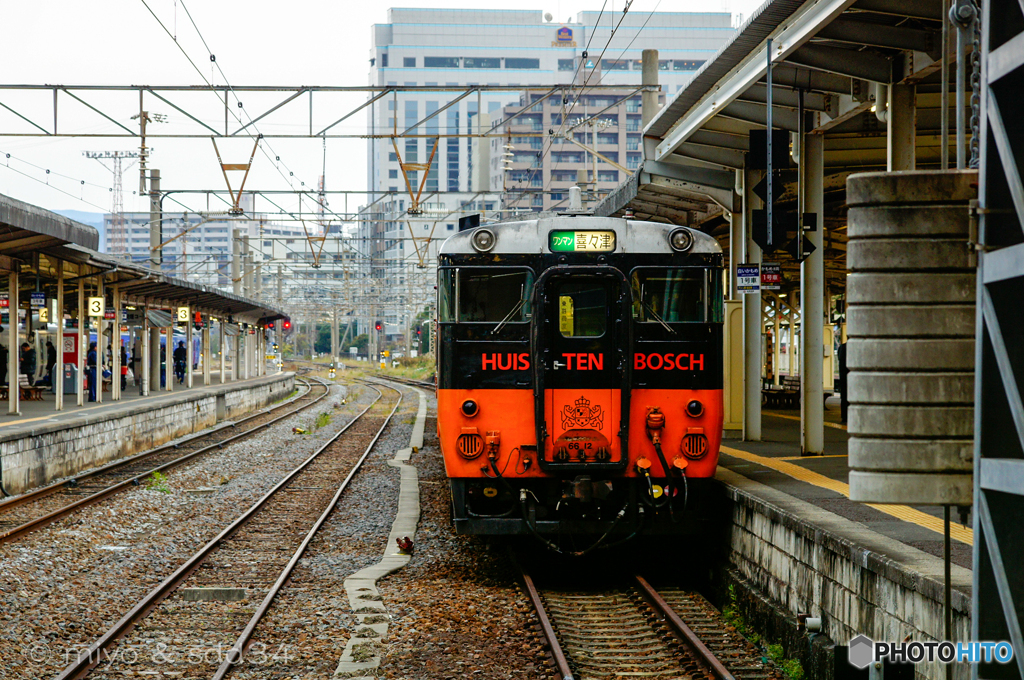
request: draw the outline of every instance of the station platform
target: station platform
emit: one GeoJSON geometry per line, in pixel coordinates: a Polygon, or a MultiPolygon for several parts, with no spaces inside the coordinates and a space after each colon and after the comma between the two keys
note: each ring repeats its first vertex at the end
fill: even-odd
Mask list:
{"type": "Polygon", "coordinates": [[[0,415],[0,485],[6,494],[14,495],[96,466],[145,450],[251,412],[288,396],[294,389],[294,373],[283,372],[221,384],[216,373],[212,385],[174,386],[173,391],[160,390],[145,397],[139,396],[137,387],[129,386],[119,401],[104,401],[77,406],[74,395],[66,395],[65,406],[61,412],[54,411],[55,394],[43,391],[44,401],[21,401],[21,415],[0,415]]]}
{"type": "MultiPolygon", "coordinates": [[[[822,618],[824,635],[841,646],[860,633],[877,640],[945,640],[944,624],[946,606],[943,508],[858,503],[849,499],[846,426],[840,422],[838,398],[826,402],[825,452],[819,456],[800,456],[800,418],[798,410],[762,410],[762,442],[742,442],[736,432],[725,431],[717,477],[723,486],[732,517],[725,521],[728,540],[729,587],[745,593],[746,614],[770,623],[778,631],[789,629],[792,640],[807,640],[797,627],[798,613],[822,618]]],[[[959,514],[954,509],[951,530],[950,598],[954,640],[970,639],[973,529],[958,522],[959,514]]],[[[917,670],[922,677],[942,677],[940,668],[924,664],[917,670]]]]}
{"type": "MultiPolygon", "coordinates": [[[[221,385],[219,368],[211,372],[213,382],[208,386],[202,385],[202,374],[196,374],[192,388],[174,382],[171,392],[161,388],[143,397],[138,386],[130,382],[118,401],[113,401],[109,383],[102,395],[102,402],[88,402],[88,390],[85,391],[83,406],[77,406],[77,394],[64,394],[64,408],[60,411],[55,410],[56,395],[48,387],[44,387],[41,401],[27,401],[23,399],[19,401],[20,414],[8,414],[5,402],[0,402],[0,438],[6,439],[14,432],[29,433],[38,426],[55,423],[64,423],[76,420],[85,415],[98,416],[128,405],[162,399],[188,393],[197,393],[196,390],[206,387],[215,388],[221,385]]],[[[233,381],[230,376],[231,370],[229,366],[224,385],[247,382],[243,380],[233,381]]]]}

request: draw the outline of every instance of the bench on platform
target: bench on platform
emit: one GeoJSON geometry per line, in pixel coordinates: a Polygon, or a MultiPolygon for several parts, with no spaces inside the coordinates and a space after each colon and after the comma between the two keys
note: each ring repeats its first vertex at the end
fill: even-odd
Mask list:
{"type": "Polygon", "coordinates": [[[19,387],[22,399],[26,401],[43,401],[43,388],[30,385],[27,374],[19,374],[19,387]]]}
{"type": "Polygon", "coordinates": [[[800,376],[782,376],[781,385],[777,388],[762,389],[762,402],[765,407],[770,408],[798,408],[800,403],[800,376]]]}

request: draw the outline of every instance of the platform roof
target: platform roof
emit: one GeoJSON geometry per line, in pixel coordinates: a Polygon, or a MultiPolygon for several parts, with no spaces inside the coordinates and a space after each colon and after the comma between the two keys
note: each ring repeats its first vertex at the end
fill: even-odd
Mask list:
{"type": "Polygon", "coordinates": [[[22,274],[37,274],[55,284],[53,277],[35,269],[37,254],[79,265],[83,276],[90,277],[103,273],[105,286],[118,285],[130,302],[150,301],[157,304],[189,306],[204,312],[248,323],[268,322],[288,316],[283,310],[206,285],[193,282],[98,252],[99,234],[95,228],[19,200],[0,195],[0,271],[18,270],[22,274]]]}
{"type": "Polygon", "coordinates": [[[117,285],[125,294],[129,302],[142,303],[148,300],[155,304],[178,305],[187,305],[201,311],[249,323],[269,322],[289,316],[286,312],[278,308],[206,285],[192,282],[109,255],[98,253],[93,250],[67,245],[44,251],[59,259],[81,265],[97,273],[104,273],[106,287],[117,285]]]}
{"type": "Polygon", "coordinates": [[[0,195],[0,256],[17,256],[23,253],[44,248],[66,244],[72,244],[95,250],[99,248],[99,232],[94,228],[41,208],[4,195],[0,195]]]}
{"type": "MultiPolygon", "coordinates": [[[[629,209],[639,218],[697,227],[720,238],[727,248],[728,225],[725,212],[741,210],[741,199],[734,189],[737,171],[743,167],[751,130],[766,128],[768,39],[772,37],[773,127],[796,133],[799,109],[816,115],[808,133],[824,135],[826,266],[830,279],[841,279],[845,271],[845,179],[854,172],[885,170],[887,162],[887,127],[873,111],[875,84],[912,84],[916,86],[916,168],[939,167],[940,123],[941,3],[923,0],[768,0],[659,112],[644,128],[644,158],[639,170],[595,207],[595,214],[621,216],[629,209]]],[[[780,209],[796,209],[796,168],[790,168],[780,176],[785,189],[777,204],[780,209]]],[[[784,269],[795,270],[796,262],[780,257],[784,269]]],[[[955,108],[950,108],[950,122],[955,121],[955,108]]]]}

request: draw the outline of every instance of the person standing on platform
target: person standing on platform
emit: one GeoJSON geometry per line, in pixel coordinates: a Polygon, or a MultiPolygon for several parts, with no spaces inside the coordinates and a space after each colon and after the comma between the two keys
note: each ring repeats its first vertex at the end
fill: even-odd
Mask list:
{"type": "Polygon", "coordinates": [[[178,380],[183,385],[186,373],[187,351],[183,341],[179,341],[179,346],[173,351],[174,368],[175,376],[178,380]]]}
{"type": "Polygon", "coordinates": [[[120,379],[121,383],[121,391],[124,392],[127,386],[128,358],[124,342],[123,340],[120,349],[120,367],[121,375],[120,379]]]}
{"type": "Polygon", "coordinates": [[[48,339],[46,343],[46,351],[47,355],[46,364],[46,372],[49,377],[50,386],[53,387],[55,384],[55,377],[54,370],[57,359],[57,352],[55,347],[51,340],[48,339]]]}
{"type": "Polygon", "coordinates": [[[21,346],[20,367],[20,372],[26,375],[29,386],[34,386],[34,374],[36,370],[37,363],[35,351],[28,342],[23,342],[21,346]]]}
{"type": "Polygon", "coordinates": [[[161,388],[166,388],[166,358],[167,350],[166,345],[161,345],[160,350],[160,384],[161,388]]]}
{"type": "Polygon", "coordinates": [[[89,392],[89,402],[95,402],[97,399],[97,361],[98,359],[96,347],[96,342],[90,342],[89,349],[87,355],[87,372],[89,392]]]}
{"type": "Polygon", "coordinates": [[[7,385],[7,377],[9,357],[9,353],[7,347],[3,345],[0,345],[0,384],[7,385]]]}

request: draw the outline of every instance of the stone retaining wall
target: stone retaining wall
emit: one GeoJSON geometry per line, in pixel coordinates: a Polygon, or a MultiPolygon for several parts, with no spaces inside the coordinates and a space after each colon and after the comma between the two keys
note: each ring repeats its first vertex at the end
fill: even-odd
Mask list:
{"type": "Polygon", "coordinates": [[[126,402],[123,407],[93,415],[84,412],[83,417],[70,423],[46,423],[27,432],[23,430],[0,435],[0,462],[4,489],[10,494],[17,494],[50,482],[145,450],[213,426],[220,420],[232,419],[263,407],[290,394],[294,388],[294,374],[287,373],[248,381],[244,385],[230,384],[198,388],[169,397],[161,396],[146,402],[126,402]]]}
{"type": "MultiPolygon", "coordinates": [[[[816,678],[831,678],[831,659],[821,656],[829,647],[796,632],[797,613],[823,618],[823,635],[842,646],[861,633],[877,641],[944,640],[944,601],[943,560],[882,535],[856,523],[720,467],[717,477],[723,484],[723,517],[729,519],[723,528],[727,535],[726,569],[720,571],[719,585],[732,585],[740,609],[773,641],[782,641],[788,652],[800,657],[816,678]]],[[[952,565],[953,641],[970,640],[971,571],[952,565]]],[[[944,680],[946,672],[938,663],[917,665],[916,674],[919,679],[944,680]]],[[[965,665],[956,665],[953,677],[964,680],[970,676],[965,665]]]]}

